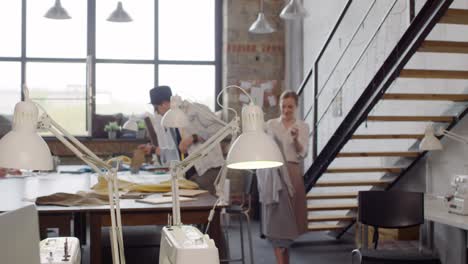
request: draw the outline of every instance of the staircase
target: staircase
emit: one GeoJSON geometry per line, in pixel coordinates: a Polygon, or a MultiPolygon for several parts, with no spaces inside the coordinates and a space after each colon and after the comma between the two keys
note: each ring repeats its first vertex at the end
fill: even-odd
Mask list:
{"type": "Polygon", "coordinates": [[[427,125],[441,126],[449,130],[468,112],[468,62],[463,70],[464,63],[468,58],[468,38],[458,38],[442,33],[465,27],[468,34],[468,10],[460,9],[450,1],[441,1],[427,1],[413,20],[383,64],[352,106],[347,109],[343,106],[342,117],[329,115],[324,109],[332,109],[336,103],[345,100],[346,86],[342,86],[328,108],[321,107],[321,100],[326,97],[326,85],[321,86],[319,66],[329,44],[333,41],[334,35],[346,21],[347,9],[352,8],[352,1],[348,2],[312,69],[298,91],[303,103],[307,101],[307,89],[313,88],[313,102],[311,107],[303,106],[305,120],[310,120],[313,114],[312,153],[314,161],[305,164],[305,182],[307,191],[309,231],[329,231],[332,236],[339,237],[355,223],[357,211],[357,191],[373,189],[389,190],[426,154],[419,151],[418,146],[427,125]],[[341,101],[337,99],[341,92],[341,101]],[[341,121],[335,127],[336,120],[341,121]]]}

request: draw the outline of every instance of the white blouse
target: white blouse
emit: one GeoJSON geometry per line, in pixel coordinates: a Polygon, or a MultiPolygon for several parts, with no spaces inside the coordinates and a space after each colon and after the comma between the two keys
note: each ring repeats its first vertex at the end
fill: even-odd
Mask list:
{"type": "Polygon", "coordinates": [[[309,126],[304,122],[300,120],[296,120],[296,122],[290,127],[294,126],[298,128],[298,141],[302,148],[302,152],[297,152],[290,132],[291,130],[286,128],[281,121],[281,117],[269,120],[266,124],[266,129],[268,133],[272,135],[281,142],[282,146],[280,146],[285,157],[288,162],[293,162],[298,163],[307,156],[308,149],[309,133],[309,126]]]}

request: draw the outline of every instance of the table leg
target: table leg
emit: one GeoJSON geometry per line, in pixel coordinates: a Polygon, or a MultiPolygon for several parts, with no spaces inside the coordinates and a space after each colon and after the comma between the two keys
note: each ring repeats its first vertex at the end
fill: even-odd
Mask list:
{"type": "Polygon", "coordinates": [[[91,214],[90,216],[89,227],[89,232],[90,234],[88,235],[90,243],[89,242],[90,254],[90,263],[93,264],[99,264],[102,262],[101,247],[101,227],[102,227],[101,223],[101,218],[99,214],[91,214]]]}
{"type": "Polygon", "coordinates": [[[463,230],[462,243],[463,246],[464,244],[464,248],[461,250],[460,257],[460,263],[468,263],[467,254],[467,246],[468,248],[467,241],[467,237],[468,233],[467,230],[463,230]]]}
{"type": "Polygon", "coordinates": [[[431,252],[434,252],[435,248],[434,243],[434,222],[432,221],[428,221],[427,239],[428,243],[428,247],[431,252]]]}

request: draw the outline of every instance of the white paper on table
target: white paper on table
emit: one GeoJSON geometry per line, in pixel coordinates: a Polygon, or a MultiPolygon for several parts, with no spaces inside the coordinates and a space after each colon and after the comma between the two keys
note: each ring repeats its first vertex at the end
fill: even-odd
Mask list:
{"type": "MultiPolygon", "coordinates": [[[[172,203],[172,197],[167,197],[157,196],[151,195],[153,196],[149,196],[143,199],[137,199],[134,201],[138,202],[151,204],[155,204],[172,203]]],[[[180,197],[178,198],[180,202],[191,201],[198,200],[195,198],[184,197],[180,197]]]]}
{"type": "Polygon", "coordinates": [[[277,103],[276,98],[275,96],[271,95],[267,97],[268,101],[270,106],[272,107],[276,106],[277,103]]]}
{"type": "Polygon", "coordinates": [[[264,91],[262,88],[256,87],[252,87],[251,90],[251,96],[255,104],[256,105],[262,108],[263,107],[264,91]]]}
{"type": "Polygon", "coordinates": [[[249,97],[243,93],[240,93],[239,97],[239,101],[242,103],[248,103],[249,101],[249,97]]]}
{"type": "Polygon", "coordinates": [[[272,92],[273,87],[273,83],[272,81],[268,81],[268,82],[263,83],[259,86],[262,88],[264,92],[272,92]]]}

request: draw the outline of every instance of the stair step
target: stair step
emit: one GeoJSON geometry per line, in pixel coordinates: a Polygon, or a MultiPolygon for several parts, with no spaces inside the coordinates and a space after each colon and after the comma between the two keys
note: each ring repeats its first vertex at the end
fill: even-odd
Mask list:
{"type": "Polygon", "coordinates": [[[372,168],[366,167],[364,168],[330,168],[326,170],[326,173],[357,173],[361,172],[362,173],[379,172],[396,173],[400,173],[402,169],[403,168],[387,167],[382,167],[372,168]]]}
{"type": "Polygon", "coordinates": [[[446,24],[451,24],[468,25],[468,10],[462,9],[448,9],[444,16],[443,16],[439,22],[439,23],[446,24]]]}
{"type": "Polygon", "coordinates": [[[394,93],[390,93],[388,94],[384,94],[382,98],[384,100],[418,100],[439,101],[453,101],[457,102],[468,101],[468,94],[414,94],[394,93]]]}
{"type": "Polygon", "coordinates": [[[392,122],[450,122],[454,121],[454,117],[452,116],[368,116],[367,119],[369,121],[373,121],[392,122]]]}
{"type": "Polygon", "coordinates": [[[358,181],[354,180],[355,181],[320,181],[315,184],[314,187],[338,187],[359,186],[383,186],[387,185],[391,183],[391,181],[387,180],[362,180],[358,181]]]}
{"type": "Polygon", "coordinates": [[[307,208],[308,211],[320,211],[347,210],[355,209],[358,207],[356,203],[352,204],[333,204],[321,205],[323,204],[317,205],[308,205],[307,208]]]}
{"type": "Polygon", "coordinates": [[[468,42],[445,41],[427,41],[427,40],[423,42],[418,50],[418,52],[424,52],[445,53],[468,53],[468,42]]]}
{"type": "Polygon", "coordinates": [[[339,215],[321,215],[319,216],[309,216],[308,218],[308,222],[316,222],[335,221],[351,221],[356,219],[356,217],[355,216],[339,215]]]}
{"type": "Polygon", "coordinates": [[[308,194],[307,197],[308,200],[313,200],[332,199],[350,199],[357,198],[358,193],[356,192],[346,192],[334,193],[330,193],[326,192],[328,193],[316,193],[308,194]]]}
{"type": "Polygon", "coordinates": [[[399,78],[420,78],[441,79],[468,79],[468,71],[446,70],[432,70],[412,69],[405,69],[400,72],[399,78]]]}
{"type": "Polygon", "coordinates": [[[343,225],[330,225],[323,224],[319,225],[310,225],[308,226],[308,230],[309,232],[320,231],[325,231],[340,230],[345,228],[347,226],[343,225]]]}
{"type": "Polygon", "coordinates": [[[418,152],[342,152],[337,155],[338,158],[357,157],[418,157],[420,153],[418,152]]]}
{"type": "Polygon", "coordinates": [[[355,140],[372,139],[421,139],[425,136],[422,134],[369,134],[365,135],[361,134],[362,135],[353,135],[351,139],[355,140]]]}

